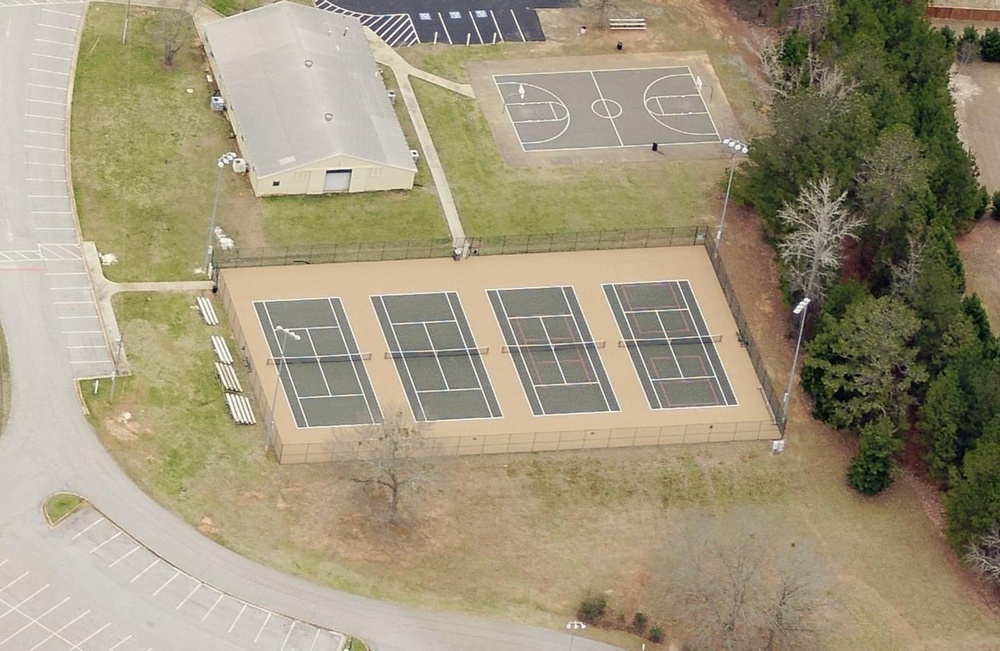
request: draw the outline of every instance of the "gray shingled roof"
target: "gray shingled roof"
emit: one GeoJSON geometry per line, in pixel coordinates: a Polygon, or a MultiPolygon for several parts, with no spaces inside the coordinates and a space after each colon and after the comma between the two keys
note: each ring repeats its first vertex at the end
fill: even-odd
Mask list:
{"type": "Polygon", "coordinates": [[[207,24],[205,31],[217,70],[228,93],[229,110],[235,111],[244,139],[244,151],[259,178],[342,154],[407,170],[416,169],[359,20],[297,4],[281,2],[207,24]]]}

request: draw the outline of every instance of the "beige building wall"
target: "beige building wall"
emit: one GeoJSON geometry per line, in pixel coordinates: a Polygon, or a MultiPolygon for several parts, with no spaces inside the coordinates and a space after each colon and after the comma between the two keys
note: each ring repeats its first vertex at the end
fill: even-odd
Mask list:
{"type": "Polygon", "coordinates": [[[324,192],[324,186],[327,171],[351,170],[351,182],[347,192],[351,193],[362,192],[412,189],[415,173],[411,171],[405,170],[346,156],[336,156],[325,160],[293,168],[283,172],[262,177],[258,177],[253,167],[253,161],[249,159],[251,184],[257,196],[297,195],[304,194],[320,194],[324,192]]]}

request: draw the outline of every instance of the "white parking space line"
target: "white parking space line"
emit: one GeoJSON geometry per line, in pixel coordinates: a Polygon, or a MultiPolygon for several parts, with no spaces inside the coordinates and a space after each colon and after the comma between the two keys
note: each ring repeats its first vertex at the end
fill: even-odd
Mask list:
{"type": "Polygon", "coordinates": [[[56,29],[75,32],[77,28],[73,27],[66,27],[41,23],[37,23],[39,27],[47,28],[56,29]]]}
{"type": "Polygon", "coordinates": [[[40,642],[27,651],[34,651],[54,637],[90,613],[91,611],[88,609],[62,626],[54,632],[51,633],[40,642]]]}
{"type": "Polygon", "coordinates": [[[59,41],[44,39],[36,39],[37,42],[64,46],[69,47],[73,47],[74,43],[61,42],[59,41]]]}
{"type": "MultiPolygon", "coordinates": [[[[0,641],[0,646],[2,646],[28,628],[36,624],[39,620],[52,612],[69,600],[69,598],[67,597],[41,614],[34,618],[29,619],[28,623],[21,628],[13,632],[6,638],[0,641]]],[[[58,634],[58,631],[52,631],[50,637],[58,634]]]]}
{"type": "Polygon", "coordinates": [[[216,600],[201,619],[200,621],[204,622],[213,611],[218,604],[223,598],[224,594],[220,592],[216,600]]]}
{"type": "MultiPolygon", "coordinates": [[[[91,555],[92,554],[99,550],[107,544],[112,541],[118,538],[123,532],[120,530],[90,550],[91,555]]],[[[80,317],[82,318],[86,318],[88,317],[80,317]]],[[[94,317],[89,317],[90,318],[94,317]]]]}
{"type": "Polygon", "coordinates": [[[181,602],[176,606],[175,610],[178,610],[198,591],[202,584],[199,581],[195,586],[181,602]]]}
{"type": "MultiPolygon", "coordinates": [[[[20,607],[39,594],[48,588],[50,584],[47,584],[36,591],[15,605],[12,605],[4,599],[0,598],[0,603],[8,607],[8,610],[1,615],[0,618],[5,617],[12,612],[16,612],[17,614],[27,616],[19,610],[20,607]]],[[[25,576],[29,573],[25,572],[25,576]]]]}
{"type": "Polygon", "coordinates": [[[266,617],[259,630],[254,640],[254,644],[257,643],[263,631],[270,619],[273,614],[268,610],[266,617]]]}
{"type": "Polygon", "coordinates": [[[72,540],[75,540],[84,534],[92,528],[100,523],[105,521],[105,518],[103,516],[73,536],[72,540]]]}
{"type": "Polygon", "coordinates": [[[130,583],[133,583],[144,575],[161,561],[157,558],[144,569],[136,575],[130,580],[130,583]]]}
{"type": "MultiPolygon", "coordinates": [[[[136,545],[128,552],[110,564],[108,567],[113,567],[130,556],[132,554],[142,548],[140,545],[136,545]]],[[[102,348],[105,346],[68,346],[72,349],[89,348],[102,348]]]]}
{"type": "Polygon", "coordinates": [[[152,593],[152,596],[156,596],[173,581],[176,577],[180,575],[180,570],[175,570],[175,573],[163,584],[156,591],[152,593]]]}
{"type": "Polygon", "coordinates": [[[292,633],[296,625],[296,621],[292,619],[292,622],[281,646],[279,651],[284,651],[287,644],[288,640],[292,633]]]}
{"type": "Polygon", "coordinates": [[[112,646],[107,649],[107,651],[113,651],[120,646],[129,640],[133,636],[129,635],[128,636],[124,638],[112,646]]]}
{"type": "Polygon", "coordinates": [[[231,633],[238,622],[247,608],[249,604],[244,603],[240,611],[235,619],[228,629],[227,633],[231,633]]]}
{"type": "MultiPolygon", "coordinates": [[[[80,650],[83,644],[102,632],[110,626],[110,622],[96,630],[91,634],[82,640],[78,643],[72,644],[71,649],[75,649],[80,650]]],[[[68,640],[63,640],[68,643],[68,640]]]]}

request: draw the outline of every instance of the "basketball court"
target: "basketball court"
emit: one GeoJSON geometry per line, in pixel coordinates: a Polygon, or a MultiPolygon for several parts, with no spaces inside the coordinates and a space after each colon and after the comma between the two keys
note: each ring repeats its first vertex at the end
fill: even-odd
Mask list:
{"type": "Polygon", "coordinates": [[[687,66],[670,67],[594,70],[522,74],[493,75],[493,80],[511,124],[524,151],[581,150],[620,147],[651,147],[652,142],[664,146],[690,144],[720,143],[721,139],[701,94],[705,83],[687,66]]]}
{"type": "Polygon", "coordinates": [[[739,126],[706,52],[679,52],[479,61],[466,63],[471,83],[502,158],[508,166],[542,166],[556,164],[647,162],[725,158],[731,154],[721,143],[725,137],[741,138],[739,126]]]}

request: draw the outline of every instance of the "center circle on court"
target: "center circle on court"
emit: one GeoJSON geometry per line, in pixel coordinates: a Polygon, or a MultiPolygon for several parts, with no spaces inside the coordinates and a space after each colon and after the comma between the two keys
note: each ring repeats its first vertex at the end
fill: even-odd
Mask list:
{"type": "Polygon", "coordinates": [[[614,119],[620,117],[623,112],[622,106],[617,101],[604,98],[600,98],[591,103],[591,109],[595,115],[602,118],[609,119],[614,119]]]}

